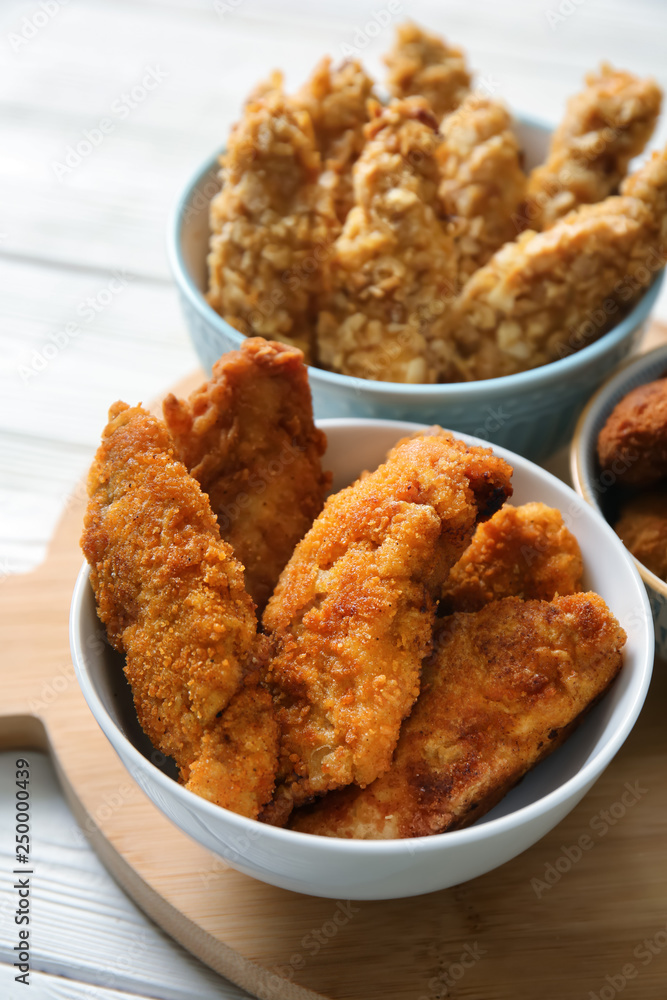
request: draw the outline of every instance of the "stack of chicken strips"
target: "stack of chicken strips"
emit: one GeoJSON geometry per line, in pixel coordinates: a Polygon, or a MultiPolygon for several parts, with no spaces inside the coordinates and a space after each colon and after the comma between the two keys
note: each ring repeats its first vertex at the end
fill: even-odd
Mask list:
{"type": "Polygon", "coordinates": [[[644,150],[660,114],[661,92],[655,82],[605,64],[586,78],[583,90],[569,101],[563,120],[553,134],[545,163],[527,174],[508,110],[483,84],[476,88],[461,50],[409,23],[399,28],[393,50],[387,55],[389,102],[383,106],[373,95],[374,84],[357,60],[335,67],[326,57],[298,93],[289,96],[277,71],[252,93],[221,157],[221,190],[212,201],[208,303],[239,332],[299,346],[309,363],[346,375],[400,383],[449,383],[511,375],[563,358],[609,331],[641,296],[664,263],[667,231],[667,150],[653,156],[637,172],[626,177],[630,161],[644,150]]]}
{"type": "Polygon", "coordinates": [[[291,346],[252,337],[216,363],[211,379],[187,399],[165,398],[162,421],[139,406],[114,403],[89,475],[89,498],[82,541],[99,611],[112,645],[122,653],[140,724],[156,748],[174,759],[184,786],[213,803],[252,818],[314,834],[354,838],[397,838],[433,834],[468,825],[488,810],[532,767],[561,743],[608,688],[621,667],[625,633],[598,594],[581,592],[583,566],[578,544],[558,512],[538,502],[512,507],[511,467],[489,449],[469,446],[437,426],[397,442],[381,465],[326,500],[331,478],[321,467],[327,439],[315,426],[303,353],[291,346]]]}

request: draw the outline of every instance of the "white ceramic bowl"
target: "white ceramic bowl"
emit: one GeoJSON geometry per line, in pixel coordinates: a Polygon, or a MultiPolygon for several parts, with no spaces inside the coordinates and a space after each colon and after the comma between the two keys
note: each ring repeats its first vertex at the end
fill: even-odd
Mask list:
{"type": "MultiPolygon", "coordinates": [[[[429,385],[411,385],[360,379],[312,367],[308,368],[316,417],[369,417],[437,423],[509,448],[538,462],[569,441],[578,415],[591,394],[642,337],[662,281],[661,273],[631,311],[611,330],[595,342],[572,355],[533,370],[499,378],[465,383],[429,385]]],[[[210,373],[213,363],[226,351],[237,349],[244,337],[213,310],[204,297],[207,281],[207,257],[209,241],[209,204],[220,188],[218,154],[203,164],[184,189],[169,224],[167,244],[168,257],[193,345],[205,370],[210,373]]],[[[527,171],[544,160],[551,131],[544,124],[524,117],[516,120],[513,126],[523,152],[527,171]]]]}
{"type": "MultiPolygon", "coordinates": [[[[632,360],[615,373],[593,396],[580,416],[572,441],[570,452],[572,480],[577,491],[587,502],[605,517],[610,513],[609,501],[615,482],[611,474],[601,472],[597,457],[597,439],[612,410],[625,395],[638,386],[665,376],[667,372],[667,344],[632,360]]],[[[646,587],[654,619],[656,648],[658,655],[663,659],[667,658],[667,584],[638,561],[634,560],[646,587]]]]}
{"type": "MultiPolygon", "coordinates": [[[[653,628],[646,593],[633,562],[613,531],[595,511],[562,482],[514,453],[495,449],[514,466],[514,503],[540,500],[559,509],[580,542],[586,566],[585,586],[601,594],[628,633],[624,667],[611,689],[568,742],[534,770],[489,813],[470,828],[427,837],[381,842],[324,838],[266,826],[217,807],[188,791],[150,760],[161,761],[139,729],[119,656],[89,639],[99,626],[87,566],[82,567],[72,599],[70,633],[72,655],[79,682],[94,716],[129,771],[156,805],[182,830],[238,870],[270,884],[308,894],[334,898],[379,899],[418,895],[472,879],[516,856],[554,827],[581,799],[621,747],[636,720],[647,691],[653,660],[653,628]]],[[[324,463],[333,471],[335,490],[351,482],[363,469],[377,467],[392,444],[419,425],[377,420],[336,419],[319,422],[330,440],[324,463]]]]}

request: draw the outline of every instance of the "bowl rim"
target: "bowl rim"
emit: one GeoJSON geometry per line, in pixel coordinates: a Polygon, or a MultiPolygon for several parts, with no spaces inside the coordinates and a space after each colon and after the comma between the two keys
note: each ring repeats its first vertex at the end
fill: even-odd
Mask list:
{"type": "MultiPolygon", "coordinates": [[[[478,842],[506,833],[518,824],[524,826],[554,812],[561,805],[577,799],[577,792],[584,794],[614,758],[634,727],[647,695],[654,663],[654,636],[652,615],[646,592],[633,561],[617,535],[599,512],[593,508],[593,516],[598,518],[611,543],[632,574],[639,578],[637,593],[644,612],[642,633],[637,634],[637,642],[645,647],[645,655],[621,724],[583,767],[553,790],[503,816],[465,828],[428,836],[386,840],[371,840],[332,838],[270,826],[232,812],[199,797],[196,804],[213,822],[223,809],[226,825],[240,834],[256,839],[267,833],[281,843],[294,847],[302,845],[307,851],[324,845],[339,855],[354,854],[381,856],[404,852],[425,854],[438,853],[446,845],[478,842]]],[[[151,777],[167,795],[174,795],[184,809],[191,814],[193,793],[164,773],[143,755],[113,721],[92,683],[79,639],[84,592],[89,591],[90,567],[85,560],[77,576],[71,602],[69,626],[70,648],[76,675],[86,700],[97,722],[118,754],[122,756],[116,745],[119,740],[133,764],[130,774],[135,778],[148,768],[152,768],[151,777]]],[[[344,417],[318,420],[316,425],[325,431],[341,426],[394,427],[400,432],[423,429],[429,425],[407,421],[344,417]]],[[[543,468],[503,447],[493,445],[493,451],[515,467],[534,474],[534,470],[566,491],[578,505],[586,501],[564,482],[543,468]]],[[[461,432],[451,432],[466,442],[488,448],[488,442],[461,432]]]]}
{"type": "MultiPolygon", "coordinates": [[[[565,379],[579,368],[595,361],[622,342],[650,313],[663,281],[665,268],[661,268],[627,315],[617,324],[595,341],[568,356],[527,371],[495,378],[458,383],[396,383],[349,376],[308,365],[309,377],[334,387],[356,392],[365,391],[372,395],[395,394],[408,398],[413,395],[438,398],[445,392],[452,401],[464,400],[489,392],[509,395],[530,380],[531,388],[538,389],[558,379],[565,379]]],[[[188,273],[182,250],[182,229],[196,192],[207,176],[218,170],[219,157],[226,147],[222,147],[198,168],[185,185],[169,218],[167,228],[167,255],[171,271],[179,290],[204,322],[228,339],[238,340],[237,348],[245,337],[223,319],[209,304],[188,273]]],[[[532,116],[514,115],[517,123],[544,133],[553,131],[552,127],[532,116]]]]}
{"type": "MultiPolygon", "coordinates": [[[[639,355],[625,360],[595,392],[587,402],[577,421],[570,446],[570,472],[576,492],[606,520],[592,490],[590,490],[585,470],[584,451],[591,428],[586,427],[605,395],[613,396],[615,390],[625,382],[630,375],[650,366],[661,355],[667,364],[667,343],[639,355]]],[[[667,603],[667,583],[651,571],[627,549],[644,583],[659,594],[667,603]]],[[[604,411],[607,418],[614,407],[610,404],[604,411]]]]}

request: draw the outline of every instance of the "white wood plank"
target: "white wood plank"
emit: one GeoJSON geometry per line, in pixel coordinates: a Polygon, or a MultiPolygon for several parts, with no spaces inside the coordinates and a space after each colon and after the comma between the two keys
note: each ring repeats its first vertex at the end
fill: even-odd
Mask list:
{"type": "Polygon", "coordinates": [[[0,963],[0,994],[4,1000],[25,1000],[26,996],[31,1000],[142,1000],[137,993],[122,992],[100,986],[77,982],[71,979],[42,973],[31,973],[28,992],[22,984],[15,982],[14,970],[0,963]]]}
{"type": "MultiPolygon", "coordinates": [[[[337,0],[336,4],[297,0],[243,0],[222,16],[210,0],[72,0],[16,52],[8,40],[39,7],[36,2],[0,4],[0,126],[4,138],[0,150],[0,585],[12,585],[8,571],[25,571],[41,560],[59,512],[91,459],[110,402],[119,397],[135,402],[152,398],[196,365],[170,281],[164,251],[164,225],[178,192],[198,164],[223,142],[247,90],[273,66],[285,67],[290,88],[299,84],[322,54],[341,55],[343,45],[360,44],[359,53],[371,72],[381,76],[380,54],[388,47],[394,21],[366,43],[365,27],[387,0],[337,0]],[[22,380],[19,371],[68,322],[77,319],[80,302],[103,289],[114,269],[126,269],[137,277],[37,376],[22,380]],[[51,164],[105,116],[112,117],[114,131],[61,182],[51,164]],[[169,75],[125,118],[111,111],[113,103],[140,80],[148,66],[159,66],[169,75]]],[[[76,828],[47,763],[31,753],[41,785],[35,799],[40,867],[35,930],[38,960],[31,995],[55,1000],[93,996],[113,1000],[131,996],[236,997],[241,994],[190,958],[148,922],[113,883],[86,844],[77,842],[76,828]],[[144,949],[130,969],[117,963],[138,943],[144,949]],[[112,984],[100,979],[103,966],[117,977],[112,984]],[[77,975],[79,983],[58,977],[65,970],[77,975]]],[[[639,72],[652,73],[667,88],[664,41],[667,36],[667,5],[657,0],[586,0],[552,30],[546,12],[557,10],[561,0],[449,0],[403,2],[400,19],[410,16],[465,47],[476,71],[497,83],[497,93],[515,110],[556,122],[583,75],[603,58],[639,72]]],[[[7,823],[7,756],[0,754],[0,957],[8,955],[7,823]]],[[[14,1000],[12,970],[0,964],[0,996],[14,1000]]],[[[652,145],[667,142],[667,114],[652,145]]],[[[658,315],[667,319],[667,291],[658,305],[658,315]]]]}
{"type": "MultiPolygon", "coordinates": [[[[70,983],[57,982],[60,992],[46,993],[50,997],[99,996],[105,1000],[115,1000],[115,994],[98,993],[97,987],[164,1000],[180,1000],[224,998],[239,1000],[246,995],[208,969],[149,922],[110,877],[88,843],[64,799],[49,759],[43,754],[32,751],[24,752],[30,763],[30,802],[32,851],[30,948],[32,970],[59,977],[67,977],[95,987],[87,993],[68,992],[70,983]]],[[[13,848],[14,837],[14,763],[18,752],[1,752],[0,757],[0,899],[0,961],[11,968],[15,941],[13,916],[16,906],[13,848]]],[[[50,989],[57,981],[47,980],[50,989]]],[[[17,992],[17,996],[34,995],[17,992]]]]}
{"type": "MultiPolygon", "coordinates": [[[[126,266],[140,274],[168,278],[163,251],[163,224],[180,187],[196,166],[223,142],[246,91],[274,65],[284,66],[291,86],[300,83],[323,52],[340,57],[343,44],[362,44],[359,52],[373,72],[381,73],[379,57],[390,41],[393,22],[365,45],[366,28],[379,4],[347,2],[341,11],[332,5],[296,3],[273,5],[255,0],[244,0],[227,16],[216,15],[214,2],[194,10],[169,6],[96,3],[69,4],[9,60],[7,95],[1,109],[4,139],[1,160],[0,214],[6,234],[3,251],[24,257],[37,252],[48,259],[79,263],[83,245],[87,264],[102,268],[126,266]],[[54,176],[52,165],[104,117],[111,119],[114,131],[61,182],[54,176]],[[147,67],[159,67],[168,76],[122,120],[112,109],[125,90],[139,83],[147,67]],[[33,206],[26,219],[25,204],[33,206]]],[[[667,7],[654,4],[603,5],[597,0],[588,0],[552,32],[544,14],[556,4],[450,3],[445,11],[432,3],[403,3],[403,12],[443,30],[467,49],[473,67],[497,83],[497,91],[515,110],[558,119],[566,96],[580,85],[582,74],[606,57],[642,72],[651,72],[667,85],[663,46],[667,23],[667,7]]],[[[6,32],[19,21],[9,5],[3,8],[6,32]]],[[[667,140],[667,128],[662,124],[655,142],[667,140]]]]}

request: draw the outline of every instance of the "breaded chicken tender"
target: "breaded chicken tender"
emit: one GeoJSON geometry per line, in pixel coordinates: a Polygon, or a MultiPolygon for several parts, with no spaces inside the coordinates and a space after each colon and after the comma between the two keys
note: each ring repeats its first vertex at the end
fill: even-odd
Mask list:
{"type": "Polygon", "coordinates": [[[174,454],[173,445],[165,426],[141,408],[115,403],[88,479],[89,498],[82,540],[83,551],[90,564],[99,617],[106,626],[111,644],[126,656],[125,673],[131,686],[139,722],[154,746],[176,760],[182,784],[194,781],[193,791],[206,785],[206,797],[235,811],[255,817],[272,792],[277,758],[277,727],[270,700],[254,676],[265,660],[265,640],[257,635],[253,604],[243,585],[243,571],[227,543],[221,540],[207,497],[174,454]],[[258,712],[255,730],[234,732],[235,715],[250,696],[258,712]],[[227,751],[231,735],[248,756],[230,763],[227,751]],[[229,763],[243,793],[237,798],[227,779],[229,763]]]}
{"type": "Polygon", "coordinates": [[[618,482],[629,485],[642,486],[652,485],[667,477],[667,377],[637,387],[620,400],[613,409],[598,436],[597,449],[600,465],[603,471],[611,472],[618,482]]]}
{"type": "Polygon", "coordinates": [[[274,94],[284,97],[284,76],[281,70],[273,69],[267,78],[256,84],[246,98],[245,105],[250,106],[274,94]]]}
{"type": "Polygon", "coordinates": [[[642,493],[627,502],[622,506],[619,518],[614,526],[618,535],[634,557],[659,578],[667,581],[667,491],[663,488],[642,493]]]}
{"type": "Polygon", "coordinates": [[[245,570],[245,586],[260,611],[264,607],[294,549],[321,510],[331,477],[322,471],[321,459],[326,447],[326,436],[315,427],[307,371],[301,352],[295,348],[253,337],[241,344],[240,350],[224,354],[214,366],[212,378],[183,401],[169,393],[163,404],[164,417],[174,441],[178,456],[208,495],[222,538],[228,541],[245,570]]]}
{"type": "Polygon", "coordinates": [[[441,380],[451,381],[493,378],[527,370],[562,358],[585,346],[618,322],[624,310],[640,296],[652,278],[651,267],[655,230],[652,214],[641,200],[627,197],[613,197],[595,205],[584,205],[543,233],[524,232],[516,242],[507,243],[465,285],[448,316],[442,347],[441,380]]]}
{"type": "Polygon", "coordinates": [[[294,109],[280,92],[269,87],[263,98],[245,107],[243,118],[231,132],[227,151],[222,157],[222,189],[211,202],[211,231],[208,301],[224,319],[245,335],[257,335],[297,345],[309,361],[315,316],[314,297],[321,292],[323,279],[321,263],[340,227],[334,211],[331,190],[320,183],[321,163],[308,113],[294,109]]]}
{"type": "Polygon", "coordinates": [[[410,717],[404,722],[391,769],[367,788],[347,787],[292,815],[291,827],[302,832],[347,838],[384,839],[423,836],[468,826],[491,809],[527,772],[562,743],[609,686],[621,667],[625,633],[598,594],[585,593],[556,598],[552,603],[506,598],[471,614],[456,614],[442,620],[434,653],[424,667],[421,694],[410,717]]]}
{"type": "Polygon", "coordinates": [[[450,570],[469,542],[477,522],[492,515],[511,492],[511,468],[488,449],[468,447],[439,428],[399,442],[381,467],[330,498],[286,567],[262,619],[274,650],[267,677],[274,692],[282,734],[280,782],[275,801],[265,816],[270,822],[283,822],[293,804],[351,782],[366,786],[389,767],[401,724],[418,695],[421,662],[430,649],[436,598],[450,570]]]}
{"type": "Polygon", "coordinates": [[[656,270],[667,261],[667,248],[664,244],[667,240],[667,146],[659,152],[655,152],[638,170],[623,181],[620,191],[623,196],[636,198],[643,202],[651,211],[656,227],[656,240],[659,250],[652,269],[656,270]]]}
{"type": "Polygon", "coordinates": [[[390,92],[394,97],[403,98],[414,95],[421,95],[427,100],[438,120],[459,106],[469,90],[471,80],[462,50],[450,46],[438,36],[425,32],[412,22],[398,26],[393,49],[383,59],[389,70],[387,85],[390,92]]]}
{"type": "Polygon", "coordinates": [[[257,818],[262,807],[271,799],[275,786],[279,733],[271,693],[260,684],[261,671],[255,671],[246,678],[242,687],[233,697],[216,725],[203,732],[197,758],[190,765],[186,788],[215,804],[251,818],[257,818]]]}
{"type": "Polygon", "coordinates": [[[516,215],[526,194],[526,177],[521,167],[521,151],[511,128],[510,116],[502,104],[490,98],[473,94],[467,97],[456,111],[446,117],[441,124],[442,140],[436,152],[441,176],[438,192],[444,214],[456,224],[457,283],[460,287],[480,267],[485,264],[497,249],[517,236],[516,215]]]}
{"type": "Polygon", "coordinates": [[[506,503],[490,520],[478,525],[470,545],[461,558],[452,568],[443,589],[438,613],[473,612],[498,599],[513,596],[523,599],[550,600],[580,591],[583,572],[583,562],[577,540],[564,524],[561,512],[537,501],[516,507],[506,503]]]}
{"type": "Polygon", "coordinates": [[[547,161],[530,173],[524,214],[528,227],[535,230],[546,229],[581,204],[598,202],[616,192],[632,158],[642,152],[654,129],[661,108],[662,92],[653,79],[641,79],[625,71],[617,70],[603,63],[599,71],[586,77],[586,88],[569,101],[564,119],[552,138],[547,161]]]}
{"type": "Polygon", "coordinates": [[[329,260],[331,292],[323,302],[316,333],[321,366],[349,375],[378,380],[409,383],[435,382],[437,374],[430,341],[437,336],[442,317],[455,292],[456,268],[453,241],[438,217],[437,187],[439,178],[435,152],[438,142],[436,123],[423,98],[414,97],[382,108],[376,105],[366,131],[367,143],[354,168],[354,203],[329,260]]]}
{"type": "Polygon", "coordinates": [[[317,146],[320,153],[324,171],[331,172],[322,182],[333,185],[334,201],[337,217],[343,223],[353,203],[352,188],[352,167],[364,145],[364,127],[368,120],[367,103],[373,92],[373,82],[357,60],[347,61],[333,70],[330,56],[321,60],[311,77],[292,99],[292,103],[308,113],[312,122],[317,146]]]}

